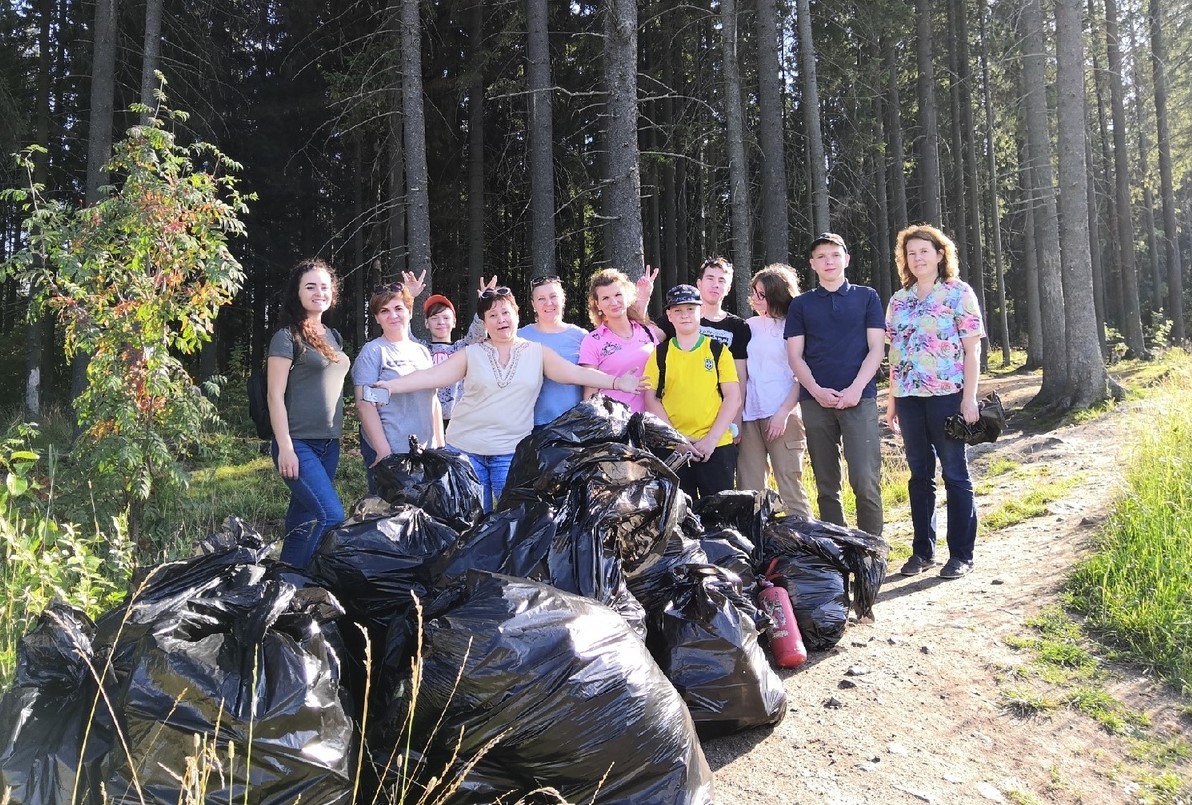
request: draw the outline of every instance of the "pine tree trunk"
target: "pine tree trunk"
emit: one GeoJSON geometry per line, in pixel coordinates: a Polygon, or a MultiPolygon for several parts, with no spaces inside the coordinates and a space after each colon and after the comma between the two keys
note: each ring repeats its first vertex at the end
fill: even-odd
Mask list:
{"type": "Polygon", "coordinates": [[[551,78],[547,0],[527,0],[527,66],[529,162],[530,184],[530,250],[531,276],[557,275],[555,253],[555,213],[553,147],[553,119],[551,93],[551,78]]]}
{"type": "Polygon", "coordinates": [[[401,0],[401,24],[400,29],[402,60],[403,132],[404,136],[407,196],[408,247],[409,251],[408,270],[419,277],[425,271],[430,288],[432,260],[431,255],[428,177],[421,65],[421,30],[419,0],[401,0]]]}
{"type": "Polygon", "coordinates": [[[725,80],[724,99],[730,188],[729,201],[732,236],[732,261],[736,269],[733,279],[733,287],[738,313],[745,313],[742,309],[747,298],[752,267],[751,206],[748,169],[744,145],[745,134],[743,117],[737,6],[735,0],[721,0],[722,42],[723,63],[725,80]]]}
{"type": "Polygon", "coordinates": [[[1122,286],[1122,332],[1129,354],[1136,356],[1147,356],[1141,322],[1130,191],[1129,154],[1125,138],[1126,116],[1116,0],[1105,0],[1107,61],[1111,100],[1117,217],[1117,236],[1122,286]]]}
{"type": "Polygon", "coordinates": [[[809,0],[797,0],[798,37],[801,73],[800,80],[803,93],[802,102],[807,137],[813,217],[813,234],[828,231],[832,228],[830,213],[826,171],[826,158],[822,133],[817,76],[809,0]]]}
{"type": "Polygon", "coordinates": [[[979,13],[980,29],[983,104],[985,116],[986,168],[989,179],[989,199],[990,211],[988,218],[993,244],[995,276],[997,286],[1003,366],[1008,365],[1011,359],[1009,329],[1002,242],[996,153],[994,145],[995,131],[994,124],[988,49],[986,8],[983,4],[979,13]]]}
{"type": "Polygon", "coordinates": [[[950,228],[954,231],[961,279],[971,283],[969,273],[970,265],[969,226],[968,217],[965,167],[963,157],[965,140],[972,137],[966,137],[961,125],[960,71],[957,23],[958,12],[956,7],[963,4],[963,0],[948,0],[947,9],[950,120],[951,194],[949,205],[951,216],[950,228]]]}
{"type": "MultiPolygon", "coordinates": [[[[47,149],[47,153],[34,153],[34,184],[46,186],[48,173],[47,166],[50,134],[50,108],[51,74],[50,46],[54,12],[54,0],[39,0],[38,41],[38,69],[35,108],[35,141],[41,147],[47,149]]],[[[42,411],[43,365],[45,358],[43,335],[47,329],[46,324],[52,318],[44,312],[28,323],[26,330],[26,382],[24,404],[24,414],[28,421],[40,420],[42,411]]]]}
{"type": "Polygon", "coordinates": [[[895,57],[893,41],[888,37],[883,37],[882,44],[883,67],[888,80],[887,87],[886,107],[889,113],[887,127],[890,137],[890,153],[891,175],[894,192],[894,230],[900,231],[908,226],[909,220],[905,171],[906,157],[902,130],[900,96],[898,81],[898,67],[895,57]]]}
{"type": "Polygon", "coordinates": [[[915,0],[917,29],[916,48],[918,71],[918,92],[920,124],[922,132],[919,163],[921,182],[920,193],[921,217],[927,222],[938,226],[942,225],[940,191],[939,136],[931,32],[931,0],[915,0]]]}
{"type": "MultiPolygon", "coordinates": [[[[153,95],[154,90],[158,87],[158,81],[154,73],[160,69],[161,34],[164,0],[146,0],[140,103],[152,109],[156,106],[153,95]]],[[[149,114],[144,112],[141,116],[141,123],[147,122],[149,114]]]]}
{"type": "MultiPolygon", "coordinates": [[[[407,206],[404,135],[403,69],[400,62],[393,69],[393,83],[389,90],[391,105],[388,116],[388,238],[389,270],[393,276],[400,276],[408,267],[406,212],[407,206]]],[[[389,13],[394,29],[401,30],[401,0],[390,0],[389,13]]],[[[398,44],[400,49],[400,34],[398,44]]]]}
{"type": "Polygon", "coordinates": [[[1172,322],[1170,341],[1173,345],[1182,345],[1185,339],[1181,254],[1178,244],[1178,231],[1176,221],[1176,206],[1174,197],[1171,143],[1168,122],[1167,99],[1167,58],[1162,23],[1162,9],[1160,0],[1150,0],[1148,10],[1149,19],[1155,106],[1163,215],[1164,244],[1166,251],[1167,273],[1167,314],[1172,322]]]}
{"type": "Polygon", "coordinates": [[[471,13],[471,28],[470,32],[473,56],[468,94],[469,98],[468,120],[469,127],[468,176],[468,240],[469,252],[467,289],[478,287],[484,272],[485,236],[485,208],[484,105],[485,81],[481,46],[484,34],[484,3],[480,0],[474,0],[471,13]]]}
{"type": "Polygon", "coordinates": [[[628,0],[610,0],[605,11],[604,69],[608,94],[606,147],[607,157],[607,180],[604,185],[603,204],[607,220],[604,227],[605,257],[609,265],[623,270],[632,278],[640,277],[644,269],[644,251],[641,209],[641,187],[638,136],[637,77],[637,4],[628,0]]]}
{"type": "Polygon", "coordinates": [[[1083,409],[1101,402],[1107,398],[1107,375],[1096,337],[1087,208],[1086,119],[1083,32],[1083,0],[1056,0],[1056,80],[1058,133],[1059,215],[1064,223],[1060,233],[1068,381],[1067,392],[1062,398],[1062,410],[1083,409]]]}
{"type": "Polygon", "coordinates": [[[787,216],[787,181],[785,164],[784,135],[777,7],[775,0],[758,0],[756,16],[758,44],[758,81],[760,129],[758,133],[761,156],[759,169],[761,189],[762,243],[765,263],[787,263],[789,259],[789,236],[787,216]]]}
{"type": "Polygon", "coordinates": [[[1042,328],[1042,385],[1032,404],[1048,405],[1060,399],[1068,387],[1064,305],[1059,248],[1059,233],[1048,129],[1049,121],[1046,93],[1041,0],[1027,0],[1020,19],[1022,25],[1023,69],[1028,156],[1034,194],[1035,235],[1037,240],[1039,305],[1042,328]]]}

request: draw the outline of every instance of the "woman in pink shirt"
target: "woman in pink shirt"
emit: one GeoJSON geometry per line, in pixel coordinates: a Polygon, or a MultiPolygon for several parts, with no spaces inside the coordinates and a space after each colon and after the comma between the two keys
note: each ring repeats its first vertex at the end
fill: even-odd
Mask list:
{"type": "MultiPolygon", "coordinates": [[[[579,365],[598,369],[614,376],[630,373],[641,378],[647,360],[663,337],[662,332],[639,310],[637,288],[621,270],[608,268],[592,274],[589,290],[589,313],[594,329],[584,337],[580,347],[579,365]]],[[[635,412],[645,411],[644,392],[625,392],[608,388],[603,393],[628,405],[635,412]]],[[[647,266],[647,275],[643,279],[643,288],[653,283],[647,266]]],[[[585,386],[585,397],[592,396],[598,389],[585,386]]],[[[649,300],[646,294],[643,304],[649,300]]]]}

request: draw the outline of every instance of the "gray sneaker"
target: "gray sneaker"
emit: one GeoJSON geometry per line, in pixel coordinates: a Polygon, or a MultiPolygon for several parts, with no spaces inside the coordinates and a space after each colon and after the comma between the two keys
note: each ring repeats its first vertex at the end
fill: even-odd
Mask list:
{"type": "Polygon", "coordinates": [[[922,573],[938,564],[935,560],[925,559],[916,555],[912,555],[906,563],[900,568],[899,573],[904,576],[914,576],[922,573]]]}
{"type": "Polygon", "coordinates": [[[974,565],[972,561],[965,561],[954,559],[950,559],[941,570],[939,574],[941,578],[950,579],[955,579],[960,578],[970,573],[973,569],[974,565]]]}

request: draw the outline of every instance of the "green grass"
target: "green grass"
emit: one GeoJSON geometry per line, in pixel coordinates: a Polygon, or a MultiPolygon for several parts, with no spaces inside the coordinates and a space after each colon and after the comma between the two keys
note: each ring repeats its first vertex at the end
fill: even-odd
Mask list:
{"type": "Polygon", "coordinates": [[[1136,445],[1125,471],[1126,493],[1117,503],[1096,545],[1096,553],[1080,564],[1067,584],[1068,601],[1088,618],[1088,624],[1131,657],[1154,668],[1178,690],[1192,691],[1192,573],[1192,443],[1192,414],[1181,399],[1189,381],[1188,374],[1182,373],[1168,384],[1167,397],[1163,398],[1161,428],[1150,417],[1127,437],[1136,445]]]}
{"type": "MultiPolygon", "coordinates": [[[[981,513],[981,525],[984,529],[995,531],[1020,523],[1026,520],[1046,514],[1050,503],[1058,499],[1084,479],[1078,474],[1068,477],[1043,481],[1032,488],[1024,495],[1004,498],[998,506],[981,513]]],[[[1047,473],[1040,473],[1042,479],[1047,473]]]]}

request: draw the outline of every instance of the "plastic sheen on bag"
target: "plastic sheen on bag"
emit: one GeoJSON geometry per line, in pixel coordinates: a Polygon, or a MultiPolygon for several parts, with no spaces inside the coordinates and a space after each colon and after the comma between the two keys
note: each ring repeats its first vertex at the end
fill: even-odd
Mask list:
{"type": "Polygon", "coordinates": [[[687,704],[701,737],[715,737],[780,722],[786,711],[786,696],[783,682],[772,669],[762,649],[754,623],[755,606],[740,594],[736,578],[714,565],[690,565],[674,570],[673,597],[660,612],[650,612],[648,644],[659,665],[687,704]]]}
{"type": "Polygon", "coordinates": [[[459,531],[469,528],[481,512],[482,488],[472,466],[463,456],[444,449],[420,448],[415,437],[411,437],[409,453],[388,455],[375,466],[375,473],[379,496],[393,505],[409,505],[419,507],[432,517],[459,531]]]}
{"type": "Polygon", "coordinates": [[[712,802],[712,777],[686,706],[640,640],[617,613],[602,604],[531,581],[473,571],[429,605],[423,635],[421,680],[410,743],[418,752],[417,783],[426,788],[434,776],[442,787],[463,777],[461,787],[450,803],[514,801],[538,786],[552,786],[570,802],[597,802],[603,805],[641,805],[648,802],[687,805],[712,802]]]}
{"type": "Polygon", "coordinates": [[[846,628],[850,603],[859,619],[872,617],[872,609],[885,576],[889,546],[880,538],[861,531],[791,515],[765,526],[761,543],[762,568],[768,576],[771,566],[790,595],[801,634],[808,650],[825,650],[834,646],[842,637],[846,628]],[[853,596],[850,602],[850,579],[853,596]]]}

